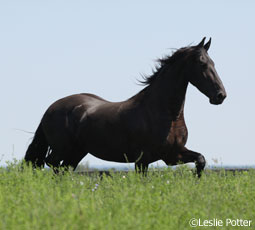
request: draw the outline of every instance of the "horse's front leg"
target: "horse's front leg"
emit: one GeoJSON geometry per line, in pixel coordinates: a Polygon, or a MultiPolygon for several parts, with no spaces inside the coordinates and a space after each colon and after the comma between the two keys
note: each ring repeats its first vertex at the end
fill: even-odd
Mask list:
{"type": "Polygon", "coordinates": [[[197,175],[200,179],[201,175],[201,174],[206,164],[206,161],[203,155],[197,152],[192,151],[184,147],[184,148],[180,150],[173,155],[171,154],[167,155],[164,160],[167,165],[177,165],[179,162],[184,163],[189,163],[194,162],[196,166],[197,175]]]}
{"type": "Polygon", "coordinates": [[[135,163],[135,169],[137,173],[141,173],[145,176],[147,176],[148,166],[149,164],[145,162],[141,161],[139,161],[135,163]]]}
{"type": "Polygon", "coordinates": [[[184,150],[178,154],[179,161],[183,162],[184,163],[194,162],[196,166],[197,174],[197,175],[200,179],[201,175],[202,171],[203,171],[206,164],[206,161],[203,155],[200,153],[189,150],[186,148],[184,148],[184,150]]]}
{"type": "Polygon", "coordinates": [[[137,160],[135,162],[135,169],[137,173],[141,173],[145,176],[147,176],[148,167],[150,162],[149,160],[150,158],[150,154],[146,152],[142,152],[137,158],[137,160]]]}

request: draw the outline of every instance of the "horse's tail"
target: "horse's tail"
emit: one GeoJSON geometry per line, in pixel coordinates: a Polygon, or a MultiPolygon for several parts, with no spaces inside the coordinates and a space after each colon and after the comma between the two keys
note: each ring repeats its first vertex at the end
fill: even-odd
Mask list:
{"type": "Polygon", "coordinates": [[[27,150],[25,156],[24,160],[27,162],[31,162],[34,167],[43,167],[45,162],[45,158],[48,151],[48,148],[49,146],[42,128],[42,123],[40,123],[36,131],[32,141],[27,150]]]}

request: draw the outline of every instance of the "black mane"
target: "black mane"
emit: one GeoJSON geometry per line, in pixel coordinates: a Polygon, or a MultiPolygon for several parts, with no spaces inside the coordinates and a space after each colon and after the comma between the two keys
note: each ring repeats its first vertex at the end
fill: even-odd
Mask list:
{"type": "Polygon", "coordinates": [[[157,63],[154,70],[153,71],[152,75],[148,76],[144,75],[142,75],[143,80],[139,80],[139,84],[140,83],[143,85],[150,85],[157,77],[163,68],[174,63],[178,60],[185,60],[185,55],[186,57],[190,56],[190,53],[194,53],[191,51],[194,51],[195,47],[196,46],[189,46],[185,47],[178,49],[175,51],[170,55],[166,55],[165,57],[157,59],[156,62],[157,63]]]}

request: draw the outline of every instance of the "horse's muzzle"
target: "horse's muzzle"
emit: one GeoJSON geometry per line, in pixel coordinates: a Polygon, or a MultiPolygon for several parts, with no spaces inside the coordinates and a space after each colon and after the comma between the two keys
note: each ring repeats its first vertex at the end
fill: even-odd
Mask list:
{"type": "Polygon", "coordinates": [[[222,104],[227,95],[226,96],[226,92],[222,91],[221,91],[217,93],[214,97],[210,98],[210,103],[216,105],[222,104]]]}

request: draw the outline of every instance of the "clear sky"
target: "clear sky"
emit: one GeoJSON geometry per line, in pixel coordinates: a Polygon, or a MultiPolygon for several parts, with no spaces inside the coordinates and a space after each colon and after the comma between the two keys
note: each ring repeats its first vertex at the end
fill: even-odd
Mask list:
{"type": "MultiPolygon", "coordinates": [[[[209,54],[216,64],[216,69],[225,86],[228,96],[222,105],[216,106],[209,104],[209,100],[190,84],[186,97],[185,116],[189,132],[187,147],[204,154],[209,164],[214,164],[213,159],[218,159],[219,164],[244,165],[255,165],[255,151],[253,147],[255,128],[255,110],[254,106],[255,92],[255,76],[254,72],[255,62],[255,1],[203,1],[150,1],[146,0],[136,1],[73,1],[37,0],[39,1],[1,0],[0,5],[0,127],[0,165],[9,160],[22,158],[33,135],[17,129],[34,132],[38,125],[43,114],[50,104],[62,97],[72,94],[84,92],[93,93],[112,101],[119,101],[129,98],[144,87],[137,85],[137,79],[141,79],[140,74],[150,74],[155,64],[155,59],[171,53],[171,49],[199,43],[204,36],[213,37],[209,54]]],[[[89,156],[83,159],[93,165],[106,163],[89,156]]]]}

